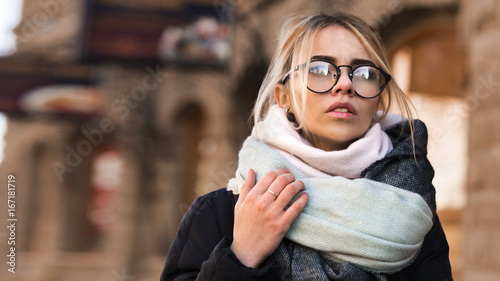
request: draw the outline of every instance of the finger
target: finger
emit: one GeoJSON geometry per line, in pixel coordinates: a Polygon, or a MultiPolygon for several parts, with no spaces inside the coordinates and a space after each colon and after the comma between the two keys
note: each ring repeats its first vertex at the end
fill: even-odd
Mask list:
{"type": "MultiPolygon", "coordinates": [[[[288,173],[289,173],[289,171],[285,169],[278,169],[268,173],[262,178],[259,180],[253,189],[253,192],[257,192],[259,194],[263,194],[278,177],[283,174],[288,173]]],[[[268,194],[271,195],[273,194],[268,194]]]]}
{"type": "Polygon", "coordinates": [[[249,169],[249,171],[248,171],[244,182],[240,190],[240,196],[246,197],[246,196],[249,192],[255,185],[255,172],[253,169],[249,169]]]}
{"type": "Polygon", "coordinates": [[[248,194],[255,184],[255,172],[253,169],[249,169],[246,176],[245,180],[241,188],[239,193],[239,197],[236,204],[235,209],[238,209],[241,204],[245,199],[248,194]]]}
{"type": "Polygon", "coordinates": [[[309,196],[307,192],[303,192],[297,200],[285,211],[280,219],[285,224],[289,227],[292,223],[302,211],[304,209],[307,204],[309,200],[309,196]]]}
{"type": "Polygon", "coordinates": [[[298,193],[304,190],[305,190],[305,186],[303,182],[299,180],[297,180],[287,185],[281,192],[279,196],[276,201],[276,208],[277,208],[282,211],[292,200],[298,193]]]}
{"type": "Polygon", "coordinates": [[[287,186],[295,181],[295,177],[290,173],[284,173],[286,174],[279,175],[272,183],[268,188],[266,191],[270,191],[268,193],[270,194],[272,199],[276,199],[276,201],[282,192],[286,187],[287,186]]]}

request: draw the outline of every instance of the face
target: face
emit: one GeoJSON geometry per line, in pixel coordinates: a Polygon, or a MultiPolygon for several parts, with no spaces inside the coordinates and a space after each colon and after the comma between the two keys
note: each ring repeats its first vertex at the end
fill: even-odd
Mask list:
{"type": "MultiPolygon", "coordinates": [[[[348,76],[349,67],[340,67],[341,74],[335,86],[328,92],[320,94],[308,91],[306,98],[306,109],[303,121],[300,114],[295,114],[298,121],[306,132],[304,136],[316,147],[328,151],[345,149],[353,142],[364,135],[369,128],[376,113],[379,98],[367,99],[362,98],[355,94],[351,81],[348,76]]],[[[373,62],[370,55],[355,35],[345,28],[338,26],[324,28],[318,33],[313,45],[312,57],[325,57],[336,65],[349,65],[353,67],[362,63],[373,62]]],[[[292,104],[287,95],[285,88],[278,86],[275,92],[279,105],[285,108],[290,107],[290,113],[295,113],[297,106],[292,104]]],[[[301,93],[299,85],[294,85],[297,93],[301,93]]]]}

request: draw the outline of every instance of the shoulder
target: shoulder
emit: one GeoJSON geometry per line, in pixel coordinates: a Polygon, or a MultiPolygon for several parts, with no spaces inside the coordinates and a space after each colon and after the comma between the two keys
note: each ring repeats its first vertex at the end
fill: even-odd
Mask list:
{"type": "Polygon", "coordinates": [[[407,120],[403,122],[400,122],[390,127],[385,129],[385,131],[390,138],[392,142],[395,149],[404,149],[407,153],[410,148],[413,155],[413,148],[415,145],[415,153],[427,155],[428,132],[427,128],[424,122],[418,119],[416,119],[411,122],[407,120]],[[411,129],[413,125],[413,136],[411,129]]]}
{"type": "Polygon", "coordinates": [[[234,207],[235,204],[238,198],[238,195],[233,194],[233,192],[228,190],[227,188],[222,188],[217,190],[216,190],[199,197],[198,199],[206,201],[209,204],[216,206],[234,207]]]}
{"type": "Polygon", "coordinates": [[[387,113],[379,122],[381,128],[390,138],[396,153],[399,154],[408,154],[408,152],[415,156],[419,154],[423,155],[427,155],[428,133],[427,128],[424,122],[418,119],[413,119],[409,120],[397,114],[391,113],[387,113]]]}
{"type": "Polygon", "coordinates": [[[209,212],[220,222],[225,222],[224,218],[232,220],[234,219],[233,214],[235,205],[239,195],[234,195],[232,191],[227,190],[226,188],[222,188],[208,193],[197,198],[193,203],[190,209],[193,209],[193,213],[195,213],[198,215],[204,215],[202,214],[198,214],[202,211],[205,212],[209,212]]]}
{"type": "Polygon", "coordinates": [[[209,259],[209,257],[214,248],[222,241],[224,237],[232,238],[234,219],[234,207],[237,197],[230,191],[224,188],[209,193],[199,197],[194,201],[184,216],[179,226],[177,234],[169,250],[164,270],[161,277],[167,279],[167,277],[191,271],[193,266],[199,271],[203,262],[209,259]]]}
{"type": "MultiPolygon", "coordinates": [[[[179,232],[183,229],[189,229],[191,233],[192,230],[205,229],[210,229],[216,227],[221,230],[225,230],[229,225],[231,230],[232,229],[234,218],[234,207],[238,197],[225,188],[222,188],[198,197],[193,203],[183,218],[179,227],[179,232]]],[[[227,231],[221,231],[222,233],[226,233],[227,231]]]]}

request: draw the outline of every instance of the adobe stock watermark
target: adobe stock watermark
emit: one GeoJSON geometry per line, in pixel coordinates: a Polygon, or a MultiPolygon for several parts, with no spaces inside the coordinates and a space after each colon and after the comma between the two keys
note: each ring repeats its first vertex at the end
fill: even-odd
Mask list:
{"type": "MultiPolygon", "coordinates": [[[[421,0],[391,0],[387,2],[385,9],[375,10],[371,10],[370,15],[380,26],[386,26],[391,20],[393,16],[398,14],[402,12],[406,8],[411,8],[415,4],[421,4],[421,0]]],[[[434,0],[435,4],[446,4],[450,2],[450,0],[434,0]]]]}
{"type": "Polygon", "coordinates": [[[446,131],[452,130],[457,130],[468,117],[470,113],[476,111],[480,105],[490,98],[496,93],[500,92],[500,72],[497,76],[492,73],[487,73],[489,74],[476,76],[477,82],[473,92],[465,97],[462,104],[453,108],[444,117],[442,126],[435,129],[433,133],[429,137],[429,154],[433,153],[433,150],[437,144],[443,144],[448,138],[446,131]]]}
{"type": "MultiPolygon", "coordinates": [[[[228,161],[222,170],[215,170],[213,169],[208,172],[209,181],[202,187],[197,190],[197,194],[204,194],[217,189],[227,186],[229,180],[236,177],[236,173],[240,172],[246,174],[247,170],[236,171],[239,167],[239,159],[246,159],[246,162],[258,163],[258,158],[261,154],[253,148],[247,148],[247,149],[239,151],[237,160],[228,161]]],[[[282,125],[282,124],[279,120],[275,120],[272,122],[268,123],[269,129],[258,131],[259,139],[270,139],[274,135],[286,135],[289,129],[282,125]]],[[[186,206],[179,206],[179,211],[184,214],[186,210],[186,206]]],[[[258,179],[264,175],[257,175],[258,179]]]]}
{"type": "Polygon", "coordinates": [[[62,6],[67,4],[71,2],[71,0],[38,0],[36,4],[41,8],[27,18],[23,20],[23,24],[19,30],[17,37],[17,44],[21,43],[24,44],[28,42],[39,34],[39,32],[43,30],[49,26],[51,19],[55,17],[60,11],[62,6]]]}
{"type": "MultiPolygon", "coordinates": [[[[73,147],[67,144],[64,149],[65,153],[64,163],[56,161],[52,162],[51,166],[60,182],[63,182],[63,177],[66,173],[70,173],[82,163],[84,158],[92,154],[94,148],[99,146],[105,138],[104,135],[113,133],[117,127],[110,118],[105,117],[99,120],[97,128],[93,128],[89,129],[82,126],[81,133],[85,138],[81,140],[73,147]]],[[[149,66],[145,67],[146,75],[142,78],[142,83],[132,88],[130,93],[125,96],[114,99],[110,104],[110,112],[117,115],[120,120],[124,120],[129,117],[131,110],[137,107],[139,103],[145,100],[150,92],[155,89],[161,84],[168,73],[162,72],[158,64],[155,70],[149,66]]]]}
{"type": "MultiPolygon", "coordinates": [[[[234,160],[227,162],[223,169],[218,171],[212,170],[208,173],[210,180],[198,193],[204,194],[210,191],[218,189],[227,186],[229,180],[236,177],[236,173],[240,172],[246,175],[247,171],[245,170],[238,171],[239,165],[239,160],[234,160]]],[[[260,154],[253,148],[249,148],[238,153],[238,159],[247,159],[246,162],[257,162],[260,154]]],[[[264,175],[256,175],[259,177],[264,175]]],[[[282,129],[281,127],[276,130],[282,129]]],[[[183,209],[179,208],[181,211],[183,209]]],[[[273,124],[270,125],[273,127],[273,124]]]]}
{"type": "Polygon", "coordinates": [[[390,21],[393,15],[398,14],[403,11],[403,6],[406,4],[401,2],[407,2],[409,1],[393,0],[387,3],[386,9],[378,10],[371,10],[370,15],[382,26],[383,26],[387,25],[390,21]]]}
{"type": "Polygon", "coordinates": [[[109,280],[111,281],[131,281],[135,279],[135,276],[128,275],[126,272],[125,268],[121,268],[121,273],[114,269],[110,272],[113,276],[113,278],[109,280]]]}

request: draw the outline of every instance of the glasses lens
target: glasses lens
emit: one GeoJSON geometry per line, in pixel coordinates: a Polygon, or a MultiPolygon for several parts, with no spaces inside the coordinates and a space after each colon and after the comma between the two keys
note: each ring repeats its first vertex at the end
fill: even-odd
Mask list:
{"type": "MultiPolygon", "coordinates": [[[[359,66],[352,69],[352,85],[357,94],[365,98],[373,98],[380,94],[384,87],[387,81],[382,71],[375,67],[371,66],[359,66]]],[[[309,68],[307,80],[307,85],[310,90],[317,93],[324,93],[330,91],[336,83],[340,74],[336,66],[331,63],[324,61],[312,61],[309,68]]]]}
{"type": "Polygon", "coordinates": [[[366,98],[371,98],[377,96],[381,91],[386,81],[384,76],[379,69],[369,66],[361,66],[354,69],[352,74],[352,84],[355,91],[360,95],[366,98]]]}
{"type": "Polygon", "coordinates": [[[336,81],[338,76],[336,68],[331,64],[327,62],[321,61],[314,61],[310,63],[307,81],[307,85],[312,91],[320,93],[328,91],[332,88],[336,81]]]}

